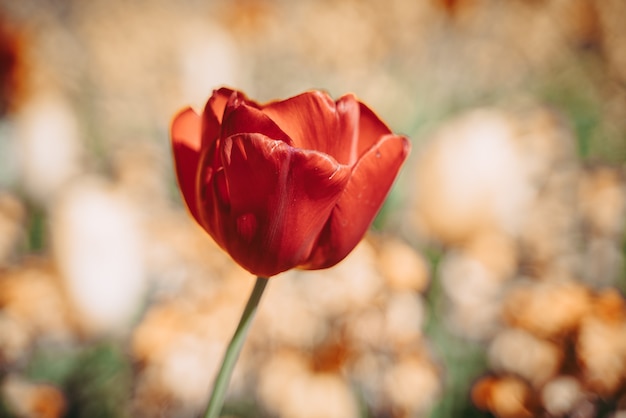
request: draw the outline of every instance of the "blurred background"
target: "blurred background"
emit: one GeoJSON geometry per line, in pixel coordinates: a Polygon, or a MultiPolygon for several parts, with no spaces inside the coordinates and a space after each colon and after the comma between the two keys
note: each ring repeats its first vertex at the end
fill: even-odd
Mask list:
{"type": "Polygon", "coordinates": [[[287,97],[315,87],[336,97],[351,91],[376,111],[394,131],[410,135],[414,150],[371,233],[343,263],[328,271],[284,273],[270,283],[229,390],[224,416],[309,418],[358,417],[626,417],[626,240],[626,3],[622,0],[301,0],[124,1],[99,0],[0,0],[0,417],[194,417],[202,410],[225,345],[231,336],[253,282],[198,229],[184,209],[173,174],[168,128],[174,113],[188,104],[200,109],[214,89],[227,84],[262,102],[287,97]]]}

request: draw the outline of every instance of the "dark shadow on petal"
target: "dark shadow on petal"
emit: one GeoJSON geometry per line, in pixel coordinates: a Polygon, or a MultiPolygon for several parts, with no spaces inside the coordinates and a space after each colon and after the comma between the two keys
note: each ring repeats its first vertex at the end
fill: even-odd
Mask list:
{"type": "Polygon", "coordinates": [[[223,139],[233,135],[245,133],[260,133],[272,139],[279,140],[291,145],[292,141],[287,134],[280,129],[268,116],[258,109],[248,105],[243,101],[233,97],[229,102],[224,112],[221,135],[223,139]]]}

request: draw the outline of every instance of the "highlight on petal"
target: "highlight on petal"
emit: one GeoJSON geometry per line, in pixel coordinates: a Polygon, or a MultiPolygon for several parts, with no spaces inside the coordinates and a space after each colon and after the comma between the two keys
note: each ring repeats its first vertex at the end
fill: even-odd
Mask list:
{"type": "Polygon", "coordinates": [[[234,91],[227,88],[220,88],[219,90],[215,90],[207,102],[203,111],[202,118],[202,148],[210,147],[212,142],[219,136],[222,121],[225,108],[229,98],[233,95],[234,91]]]}
{"type": "Polygon", "coordinates": [[[372,110],[363,103],[359,103],[360,110],[359,113],[359,126],[358,130],[359,134],[359,141],[357,150],[357,154],[359,158],[383,136],[393,133],[372,110]]]}
{"type": "Polygon", "coordinates": [[[205,107],[205,112],[209,109],[211,113],[215,115],[218,123],[221,124],[224,111],[227,104],[234,92],[235,94],[239,93],[234,90],[227,88],[223,87],[215,91],[209,99],[205,107]]]}
{"type": "Polygon", "coordinates": [[[222,238],[219,242],[239,264],[254,274],[268,277],[297,266],[309,258],[316,240],[349,180],[351,170],[323,153],[296,149],[282,141],[270,139],[261,133],[235,135],[225,139],[222,148],[222,160],[229,193],[230,205],[228,213],[223,213],[220,219],[210,225],[210,229],[221,229],[213,235],[222,238]]]}
{"type": "Polygon", "coordinates": [[[359,145],[359,132],[360,104],[357,99],[353,94],[348,94],[343,96],[336,102],[336,106],[338,121],[336,138],[333,138],[334,144],[333,155],[339,161],[351,166],[355,164],[360,154],[358,149],[359,145]]]}
{"type": "Polygon", "coordinates": [[[197,205],[196,186],[196,178],[201,151],[201,137],[202,121],[200,116],[190,108],[186,108],[177,115],[174,119],[171,126],[171,133],[173,153],[176,172],[178,183],[188,209],[196,220],[199,221],[199,217],[197,205]]]}
{"type": "MultiPolygon", "coordinates": [[[[319,91],[310,91],[283,101],[272,102],[262,107],[262,111],[267,115],[292,139],[294,146],[305,149],[314,150],[325,153],[336,159],[339,163],[348,164],[350,157],[351,130],[340,129],[339,116],[336,104],[326,93],[319,91]]],[[[358,109],[346,105],[343,112],[350,114],[358,109]]],[[[345,113],[340,116],[345,118],[345,113]]]]}
{"type": "Polygon", "coordinates": [[[401,166],[407,157],[410,150],[410,143],[406,137],[391,134],[385,136],[365,153],[353,169],[351,177],[346,187],[322,232],[311,256],[302,267],[309,269],[320,269],[333,266],[347,256],[363,237],[382,205],[394,181],[401,166]]]}

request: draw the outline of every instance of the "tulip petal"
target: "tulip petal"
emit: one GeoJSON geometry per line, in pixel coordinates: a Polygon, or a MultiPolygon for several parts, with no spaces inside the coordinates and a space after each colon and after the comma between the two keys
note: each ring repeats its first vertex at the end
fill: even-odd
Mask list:
{"type": "Polygon", "coordinates": [[[221,135],[223,139],[236,134],[247,133],[259,133],[264,135],[271,139],[280,140],[292,146],[292,141],[287,134],[280,129],[267,115],[260,110],[247,104],[243,99],[233,96],[226,107],[222,124],[221,135]]]}
{"type": "Polygon", "coordinates": [[[227,88],[220,88],[219,90],[215,90],[207,102],[202,115],[202,149],[210,147],[212,142],[218,138],[220,133],[220,129],[226,105],[230,97],[233,95],[234,91],[227,88]]]}
{"type": "Polygon", "coordinates": [[[207,102],[205,110],[210,108],[220,124],[222,123],[222,116],[229,100],[233,94],[240,95],[244,97],[243,93],[238,92],[228,88],[221,88],[214,91],[212,95],[207,102]]]}
{"type": "Polygon", "coordinates": [[[336,103],[336,107],[338,116],[338,130],[335,141],[335,145],[339,148],[333,152],[340,157],[337,159],[351,166],[355,164],[359,156],[358,150],[359,138],[359,116],[360,110],[358,101],[353,94],[343,95],[336,103]]]}
{"type": "Polygon", "coordinates": [[[358,107],[351,104],[352,100],[357,101],[353,96],[347,96],[338,108],[328,94],[318,91],[310,91],[283,101],[272,102],[262,107],[262,111],[272,119],[292,140],[295,146],[300,148],[319,151],[328,154],[342,164],[350,164],[354,130],[350,128],[358,114],[358,107]]]}
{"type": "Polygon", "coordinates": [[[199,222],[199,217],[197,205],[196,186],[196,178],[201,149],[201,138],[202,120],[200,116],[190,108],[186,108],[179,113],[174,119],[171,126],[171,135],[174,160],[178,183],[187,207],[195,219],[199,222]]]}
{"type": "Polygon", "coordinates": [[[363,103],[359,103],[360,108],[359,111],[359,140],[357,152],[359,158],[377,142],[381,138],[386,135],[393,133],[372,110],[363,103]]]}
{"type": "Polygon", "coordinates": [[[207,220],[208,229],[220,244],[241,265],[253,274],[264,276],[271,276],[299,265],[309,257],[318,236],[349,180],[350,168],[337,163],[333,158],[318,152],[301,150],[290,146],[282,141],[270,139],[260,133],[234,135],[225,139],[221,147],[221,153],[228,192],[228,209],[221,213],[221,217],[207,220]]]}
{"type": "Polygon", "coordinates": [[[406,137],[391,134],[383,137],[374,146],[370,148],[354,166],[350,180],[347,185],[318,240],[315,250],[303,267],[309,269],[320,269],[333,266],[347,256],[363,237],[382,205],[394,181],[401,166],[408,155],[410,148],[410,143],[406,137]]]}

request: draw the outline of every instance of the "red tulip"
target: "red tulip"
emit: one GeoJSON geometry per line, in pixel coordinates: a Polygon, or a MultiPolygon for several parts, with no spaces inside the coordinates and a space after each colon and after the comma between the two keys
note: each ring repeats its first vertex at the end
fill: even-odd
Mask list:
{"type": "Polygon", "coordinates": [[[286,100],[260,104],[248,99],[242,92],[222,88],[213,92],[201,116],[188,107],[175,116],[171,129],[172,143],[178,182],[187,206],[194,218],[237,263],[256,276],[269,277],[292,268],[319,269],[333,266],[347,256],[362,238],[375,217],[410,150],[410,144],[407,138],[395,134],[365,105],[349,94],[334,102],[327,94],[319,91],[310,91],[286,100]]]}

